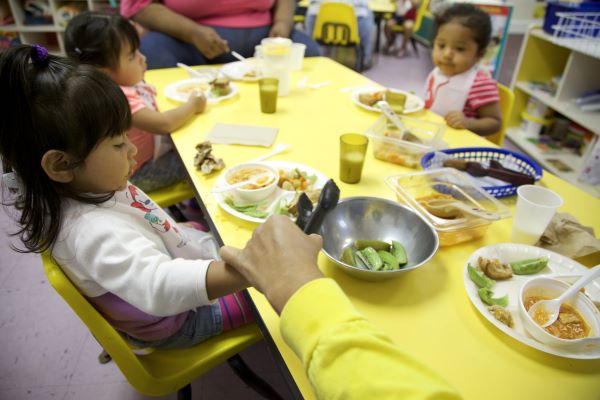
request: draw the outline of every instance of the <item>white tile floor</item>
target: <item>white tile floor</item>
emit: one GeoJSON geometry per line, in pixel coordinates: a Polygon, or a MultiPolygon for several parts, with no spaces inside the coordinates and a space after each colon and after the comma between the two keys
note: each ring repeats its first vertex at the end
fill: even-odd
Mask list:
{"type": "MultiPolygon", "coordinates": [[[[84,326],[48,284],[43,272],[39,256],[14,252],[9,248],[13,239],[7,235],[15,230],[15,226],[8,216],[6,209],[0,207],[0,322],[0,399],[55,399],[68,400],[141,399],[145,398],[130,387],[114,364],[101,365],[95,360],[101,349],[84,326]]],[[[380,55],[375,57],[375,65],[363,74],[384,85],[422,93],[424,81],[432,66],[428,51],[421,46],[419,57],[409,52],[408,57],[400,58],[380,55]]],[[[259,399],[231,371],[227,365],[221,365],[193,383],[193,399],[259,399]]],[[[274,385],[281,394],[286,393],[285,386],[264,343],[260,343],[242,352],[242,356],[253,369],[274,385]]],[[[174,395],[165,398],[175,399],[174,395]]]]}

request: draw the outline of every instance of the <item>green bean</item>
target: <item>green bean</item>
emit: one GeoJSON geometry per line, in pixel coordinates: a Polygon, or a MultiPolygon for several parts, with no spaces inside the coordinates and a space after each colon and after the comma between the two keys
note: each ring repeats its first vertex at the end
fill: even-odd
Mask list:
{"type": "Polygon", "coordinates": [[[383,268],[383,262],[380,257],[372,247],[368,247],[364,249],[356,252],[356,254],[370,270],[374,270],[377,271],[383,268]]]}
{"type": "Polygon", "coordinates": [[[405,265],[407,262],[407,256],[406,251],[402,244],[398,241],[392,240],[391,252],[393,256],[397,259],[400,265],[405,265]]]}
{"type": "Polygon", "coordinates": [[[504,307],[508,306],[508,295],[498,298],[493,298],[493,291],[486,287],[480,287],[478,291],[479,296],[483,302],[491,306],[496,305],[504,307]]]}
{"type": "Polygon", "coordinates": [[[470,278],[478,287],[483,288],[489,288],[487,289],[494,287],[495,281],[489,278],[480,270],[471,266],[469,263],[467,267],[468,271],[468,274],[470,278]]]}
{"type": "Polygon", "coordinates": [[[384,265],[383,270],[393,270],[400,269],[399,263],[397,259],[390,253],[386,251],[380,250],[376,252],[380,257],[382,260],[384,265]]]}
{"type": "Polygon", "coordinates": [[[509,263],[515,275],[527,275],[534,274],[542,270],[547,267],[548,263],[548,257],[539,257],[541,258],[528,259],[520,261],[509,263]]]}
{"type": "Polygon", "coordinates": [[[372,247],[375,250],[380,250],[389,251],[390,247],[389,243],[383,241],[377,240],[360,240],[360,239],[355,241],[354,245],[358,250],[362,250],[368,247],[372,247]]]}
{"type": "Polygon", "coordinates": [[[356,264],[355,255],[351,245],[350,245],[345,248],[343,253],[342,256],[342,262],[352,266],[356,266],[356,264]]]}

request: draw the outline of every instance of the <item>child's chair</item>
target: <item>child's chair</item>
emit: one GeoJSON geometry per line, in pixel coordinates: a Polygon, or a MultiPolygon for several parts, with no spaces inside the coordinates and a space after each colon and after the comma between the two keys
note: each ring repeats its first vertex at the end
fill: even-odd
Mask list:
{"type": "Polygon", "coordinates": [[[168,208],[169,210],[176,220],[180,222],[186,220],[181,211],[176,205],[181,202],[195,197],[194,191],[190,184],[186,181],[181,181],[174,184],[146,193],[156,204],[162,208],[168,208]]]}
{"type": "Polygon", "coordinates": [[[353,47],[356,53],[356,60],[355,69],[359,72],[363,70],[364,51],[360,43],[357,18],[352,5],[344,3],[328,2],[323,2],[320,7],[315,23],[314,31],[312,32],[312,36],[320,45],[330,46],[353,47]]]}
{"type": "Polygon", "coordinates": [[[133,349],[122,335],[112,327],[98,311],[91,305],[66,276],[47,250],[42,255],[42,260],[49,282],[89,329],[99,343],[109,355],[115,362],[129,383],[137,390],[146,396],[163,396],[178,390],[178,399],[191,399],[191,382],[199,376],[226,360],[240,378],[249,386],[263,396],[270,399],[282,399],[279,395],[247,366],[237,353],[262,339],[261,332],[255,323],[249,324],[214,337],[191,348],[177,349],[143,349],[145,354],[136,354],[133,349]]]}
{"type": "Polygon", "coordinates": [[[502,117],[502,123],[500,132],[490,135],[485,138],[492,142],[501,147],[503,143],[506,132],[508,121],[512,112],[513,107],[514,103],[514,95],[513,91],[509,88],[499,83],[497,85],[498,87],[500,100],[499,103],[501,111],[502,117]]]}
{"type": "MultiPolygon", "coordinates": [[[[420,29],[423,18],[429,4],[429,0],[422,0],[417,11],[415,21],[413,28],[413,33],[418,31],[420,29]]],[[[404,33],[404,26],[397,24],[392,27],[392,32],[395,34],[400,33],[404,33]]],[[[411,35],[410,41],[413,48],[416,54],[418,55],[418,50],[417,43],[413,36],[411,35]]],[[[396,36],[394,35],[392,40],[392,44],[395,40],[396,36]]]]}

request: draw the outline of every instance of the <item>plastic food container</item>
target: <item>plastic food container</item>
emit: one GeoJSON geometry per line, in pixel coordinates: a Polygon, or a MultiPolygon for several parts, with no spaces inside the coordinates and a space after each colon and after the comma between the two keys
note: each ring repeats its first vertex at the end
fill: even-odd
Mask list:
{"type": "Polygon", "coordinates": [[[416,168],[422,156],[427,153],[445,147],[442,137],[445,127],[439,124],[423,120],[400,115],[398,117],[410,133],[405,135],[400,139],[400,130],[382,114],[378,119],[368,130],[365,134],[371,139],[373,146],[373,153],[375,158],[412,168],[416,168]]]}
{"type": "Polygon", "coordinates": [[[451,168],[441,168],[406,174],[389,176],[385,181],[396,194],[399,200],[417,212],[430,224],[435,228],[438,234],[441,246],[448,246],[483,237],[492,222],[487,220],[470,216],[460,216],[452,219],[442,218],[429,212],[424,205],[430,199],[449,199],[458,201],[470,207],[476,207],[491,213],[497,213],[500,219],[511,216],[507,207],[502,204],[475,183],[467,173],[451,168]]]}

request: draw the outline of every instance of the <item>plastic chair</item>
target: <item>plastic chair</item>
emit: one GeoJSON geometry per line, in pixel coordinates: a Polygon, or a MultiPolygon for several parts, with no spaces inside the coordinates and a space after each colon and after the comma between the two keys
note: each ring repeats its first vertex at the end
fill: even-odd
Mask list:
{"type": "Polygon", "coordinates": [[[499,146],[502,146],[506,132],[508,121],[512,112],[513,107],[514,103],[514,95],[513,91],[509,88],[499,83],[497,85],[498,87],[500,100],[499,103],[502,115],[502,121],[501,130],[494,134],[487,136],[485,138],[499,146]]]}
{"type": "Polygon", "coordinates": [[[363,70],[364,55],[364,51],[360,43],[357,18],[352,5],[344,3],[325,2],[320,5],[319,12],[317,16],[312,34],[313,39],[322,45],[329,46],[354,47],[356,54],[356,64],[355,69],[359,72],[363,70]]]}
{"type": "Polygon", "coordinates": [[[48,251],[41,254],[46,275],[51,285],[85,324],[108,355],[107,363],[112,358],[130,384],[141,393],[148,396],[162,396],[178,391],[178,399],[191,399],[191,382],[217,365],[227,360],[234,371],[246,384],[266,398],[282,399],[269,385],[251,371],[238,354],[242,350],[262,339],[261,331],[254,323],[226,332],[190,348],[176,349],[143,349],[147,354],[136,354],[123,335],[116,331],[96,309],[92,306],[67,277],[48,251]]]}
{"type": "MultiPolygon", "coordinates": [[[[422,0],[416,14],[415,22],[413,28],[413,33],[418,31],[420,29],[424,14],[427,10],[428,5],[430,0],[422,0]]],[[[392,33],[404,33],[404,26],[396,24],[392,28],[392,33]]],[[[414,37],[411,35],[410,41],[413,48],[416,54],[418,55],[418,50],[417,43],[414,37]]],[[[393,43],[395,40],[395,35],[392,41],[393,43]]],[[[391,19],[391,16],[387,17],[391,19]]]]}
{"type": "Polygon", "coordinates": [[[181,202],[195,197],[194,191],[190,184],[186,181],[181,181],[174,184],[146,193],[160,208],[168,208],[169,210],[176,220],[180,222],[186,219],[182,212],[176,205],[181,202]]]}

